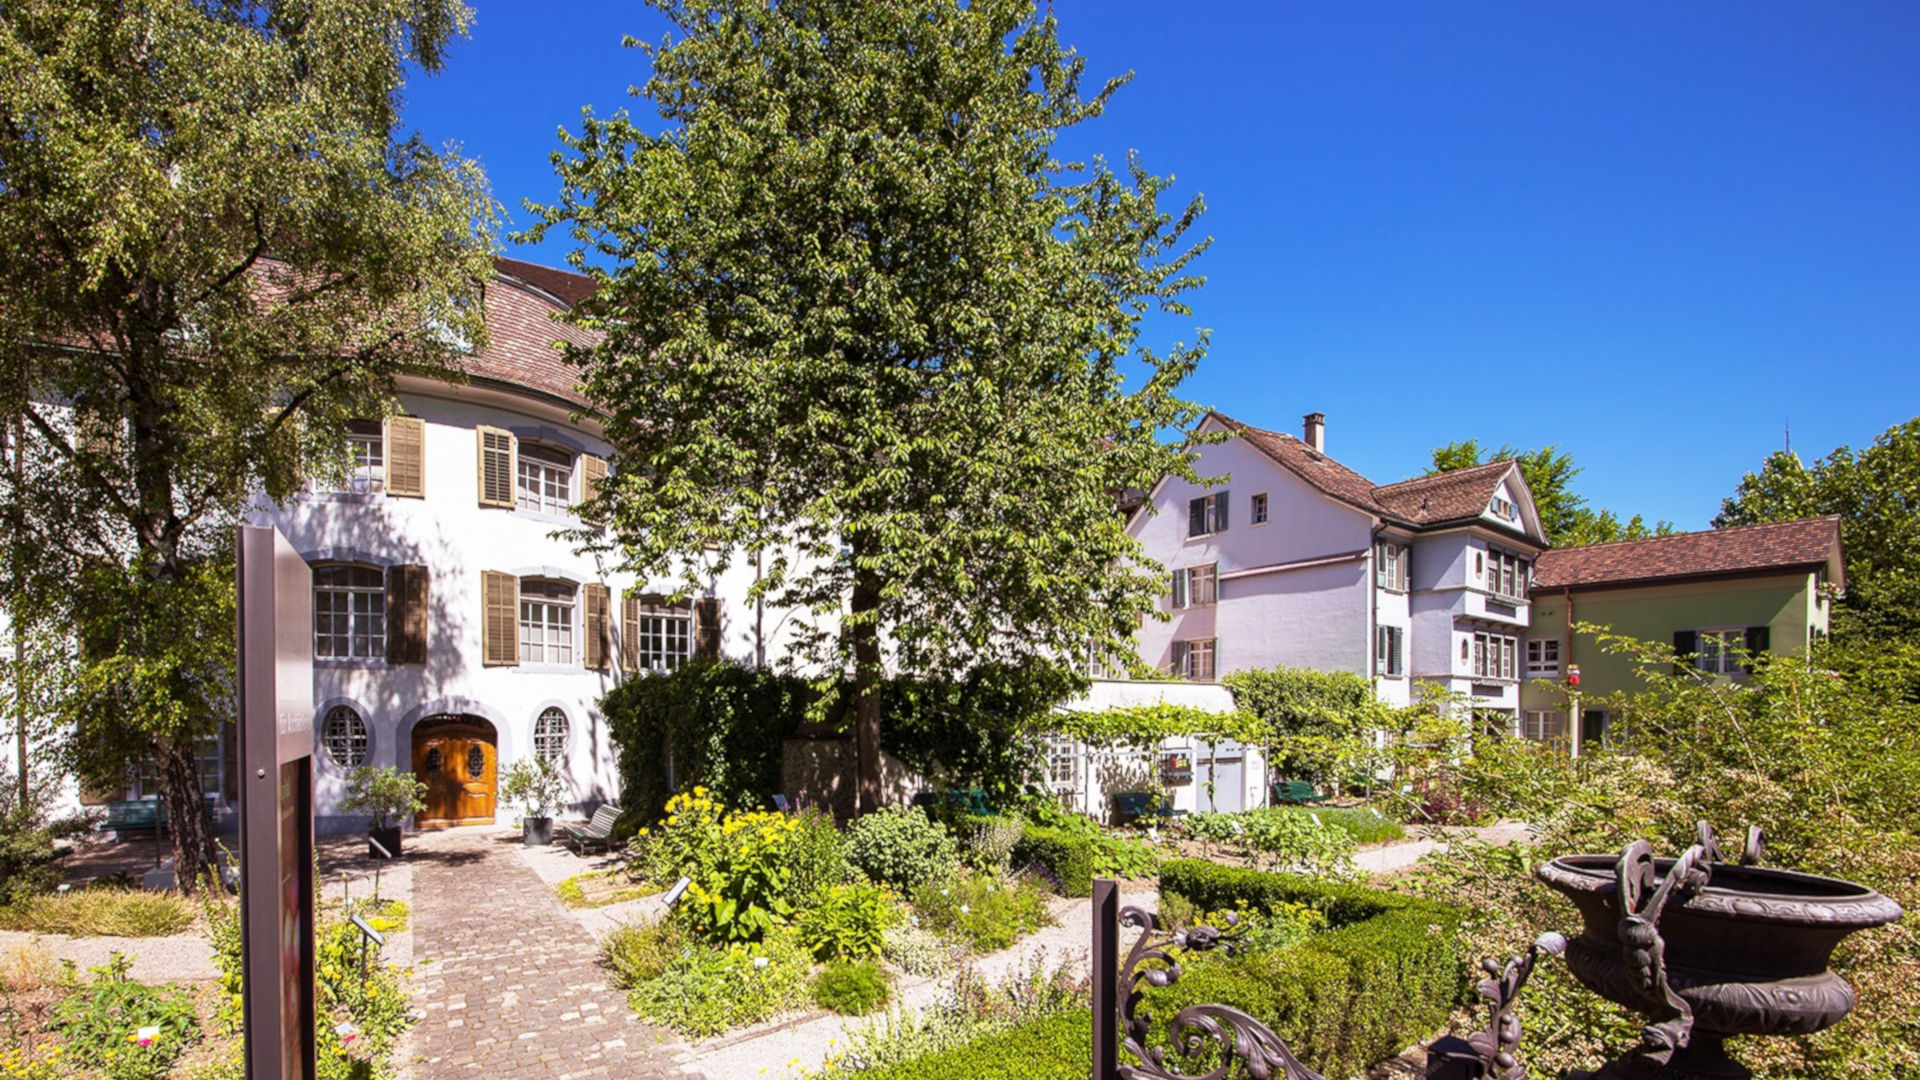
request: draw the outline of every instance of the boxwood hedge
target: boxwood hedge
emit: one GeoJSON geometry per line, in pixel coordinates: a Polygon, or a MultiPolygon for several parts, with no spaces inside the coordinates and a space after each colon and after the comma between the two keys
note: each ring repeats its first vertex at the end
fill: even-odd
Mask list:
{"type": "Polygon", "coordinates": [[[1085,837],[1063,830],[1028,824],[1024,829],[1020,841],[1013,849],[1012,864],[1017,870],[1035,861],[1046,867],[1058,881],[1061,894],[1071,897],[1090,896],[1095,854],[1091,841],[1085,837]]]}
{"type": "MultiPolygon", "coordinates": [[[[1326,916],[1330,929],[1289,948],[1234,958],[1211,954],[1189,954],[1178,984],[1149,992],[1146,1006],[1159,1023],[1190,1003],[1211,1002],[1235,1006],[1268,1023],[1300,1058],[1327,1075],[1352,1075],[1438,1033],[1468,985],[1457,930],[1464,913],[1455,908],[1366,887],[1221,866],[1196,859],[1165,863],[1161,876],[1162,895],[1178,895],[1202,910],[1266,910],[1281,901],[1311,906],[1326,916]]],[[[862,1076],[866,1080],[1084,1080],[1090,1067],[1090,1016],[1079,1011],[1027,1023],[971,1044],[862,1076]]]]}

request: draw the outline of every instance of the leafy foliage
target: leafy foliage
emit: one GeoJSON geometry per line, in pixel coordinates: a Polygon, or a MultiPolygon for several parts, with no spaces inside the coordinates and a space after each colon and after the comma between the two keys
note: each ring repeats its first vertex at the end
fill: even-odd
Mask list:
{"type": "Polygon", "coordinates": [[[1345,830],[1315,821],[1312,816],[1283,809],[1259,809],[1238,813],[1199,813],[1183,819],[1180,826],[1192,836],[1229,847],[1271,869],[1326,876],[1351,876],[1354,872],[1351,855],[1355,842],[1345,830]]]}
{"type": "Polygon", "coordinates": [[[1142,748],[1157,748],[1166,737],[1189,736],[1205,739],[1231,739],[1257,744],[1265,742],[1273,729],[1267,719],[1248,712],[1215,713],[1195,707],[1168,703],[1115,707],[1093,712],[1070,712],[1050,718],[1048,726],[1053,730],[1083,742],[1099,746],[1121,745],[1142,748]]]}
{"type": "Polygon", "coordinates": [[[0,815],[0,911],[54,888],[59,882],[61,875],[58,865],[53,832],[44,826],[30,806],[14,805],[0,815]]]}
{"type": "Polygon", "coordinates": [[[838,962],[829,965],[815,977],[812,987],[813,1000],[821,1007],[842,1015],[857,1016],[868,1015],[886,1007],[891,995],[891,987],[886,975],[870,959],[851,962],[838,962]]]}
{"type": "Polygon", "coordinates": [[[1847,592],[1836,613],[1835,633],[1842,636],[1856,632],[1879,638],[1920,636],[1920,416],[1887,429],[1862,451],[1843,446],[1808,467],[1786,451],[1769,455],[1759,471],[1746,474],[1713,522],[1719,528],[1834,514],[1841,515],[1840,531],[1846,558],[1847,592]]]}
{"type": "Polygon", "coordinates": [[[361,765],[350,774],[340,809],[348,814],[370,814],[372,828],[381,829],[394,827],[406,816],[425,809],[424,795],[428,785],[415,778],[411,772],[401,773],[394,768],[361,765]]]}
{"type": "Polygon", "coordinates": [[[802,943],[821,961],[863,960],[881,954],[885,932],[906,919],[893,895],[883,888],[863,883],[830,886],[811,895],[794,920],[802,943]]]}
{"type": "Polygon", "coordinates": [[[73,989],[56,1007],[52,1026],[62,1034],[68,1057],[83,1064],[107,1070],[114,1080],[163,1077],[177,1057],[199,1041],[200,1033],[191,994],[176,985],[150,986],[130,980],[131,958],[115,952],[106,965],[89,969],[93,979],[73,989]],[[137,1031],[144,1027],[158,1027],[158,1034],[142,1043],[137,1031]]]}
{"type": "Polygon", "coordinates": [[[1021,837],[1025,824],[1022,819],[1010,815],[981,818],[968,818],[961,850],[967,866],[978,872],[995,877],[1005,877],[1010,869],[1013,852],[1021,837]]]}
{"type": "MultiPolygon", "coordinates": [[[[81,772],[105,777],[150,759],[173,806],[197,804],[194,742],[227,719],[233,674],[231,533],[258,493],[285,499],[306,476],[343,473],[347,420],[387,414],[397,374],[454,374],[458,340],[483,341],[479,285],[490,276],[496,211],[477,163],[432,148],[400,126],[401,91],[410,72],[436,73],[471,14],[458,0],[246,0],[219,4],[172,0],[122,7],[58,0],[0,8],[0,191],[0,415],[26,432],[21,474],[0,476],[12,539],[30,551],[32,609],[82,643],[82,681],[65,716],[80,723],[81,772]]],[[[210,831],[182,814],[174,851],[182,882],[195,882],[217,854],[210,831]]]]}
{"type": "Polygon", "coordinates": [[[511,765],[502,779],[500,793],[503,798],[520,803],[530,817],[550,817],[559,806],[567,791],[567,780],[552,760],[538,755],[518,760],[511,765]]]}
{"type": "Polygon", "coordinates": [[[615,927],[601,943],[601,963],[611,972],[613,985],[625,989],[632,989],[661,976],[672,962],[686,953],[692,944],[683,925],[673,920],[664,920],[643,924],[626,923],[615,927]]]}
{"type": "Polygon", "coordinates": [[[1024,935],[1055,922],[1043,891],[1029,880],[1005,881],[983,875],[969,875],[945,883],[933,882],[922,886],[913,893],[913,905],[925,925],[937,932],[966,942],[975,953],[991,953],[1008,947],[1024,935]]]}
{"type": "Polygon", "coordinates": [[[628,993],[629,1004],[641,1019],[670,1027],[689,1038],[701,1038],[770,1018],[798,1007],[805,1000],[812,963],[810,954],[789,931],[772,932],[759,942],[721,945],[693,944],[670,958],[656,976],[637,982],[628,993]]]}
{"type": "Polygon", "coordinates": [[[919,807],[888,807],[855,820],[847,834],[847,855],[850,863],[870,880],[906,894],[929,882],[951,878],[958,866],[957,844],[945,828],[931,821],[919,807]]]}
{"type": "Polygon", "coordinates": [[[988,663],[1040,664],[1066,677],[1090,643],[1120,652],[1159,594],[1159,576],[1113,510],[1112,493],[1192,471],[1190,449],[1159,434],[1192,428],[1200,412],[1174,395],[1205,346],[1153,350],[1141,337],[1147,310],[1189,314],[1180,297],[1199,284],[1184,235],[1202,210],[1198,199],[1176,215],[1157,205],[1169,183],[1130,161],[1124,176],[1100,160],[1069,166],[1050,152],[1057,134],[1101,114],[1121,81],[1081,95],[1082,64],[1028,0],[922,0],[880,5],[733,4],[723,0],[657,0],[675,35],[646,49],[652,73],[638,91],[664,121],[588,115],[556,160],[563,190],[532,235],[563,227],[585,248],[573,258],[600,286],[571,316],[604,338],[570,352],[622,458],[649,466],[617,473],[598,498],[616,537],[604,543],[633,570],[680,572],[689,589],[740,551],[761,567],[753,592],[791,610],[836,617],[798,623],[803,648],[831,670],[852,670],[866,788],[880,738],[882,651],[896,668],[946,679],[988,663]]]}
{"type": "Polygon", "coordinates": [[[1279,667],[1273,669],[1237,671],[1222,680],[1232,692],[1239,711],[1256,718],[1267,729],[1264,739],[1272,767],[1282,777],[1329,785],[1374,771],[1381,764],[1372,733],[1401,727],[1392,710],[1379,701],[1368,678],[1355,673],[1279,667]]]}
{"type": "Polygon", "coordinates": [[[727,812],[699,786],[691,792],[671,799],[656,849],[674,870],[658,876],[665,881],[674,873],[685,873],[692,879],[683,902],[675,908],[675,917],[685,920],[695,934],[707,940],[740,943],[758,941],[793,917],[795,906],[790,890],[793,868],[788,858],[791,841],[800,827],[793,818],[772,812],[727,812]]]}
{"type": "Polygon", "coordinates": [[[935,976],[952,971],[964,946],[958,945],[950,938],[919,925],[917,919],[910,923],[902,923],[891,927],[883,933],[882,955],[910,975],[935,976]]]}

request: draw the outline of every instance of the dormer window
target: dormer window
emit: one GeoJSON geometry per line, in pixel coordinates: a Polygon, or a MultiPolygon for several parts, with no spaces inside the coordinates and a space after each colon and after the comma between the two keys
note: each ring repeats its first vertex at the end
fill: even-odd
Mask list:
{"type": "Polygon", "coordinates": [[[523,441],[518,447],[517,462],[516,495],[518,508],[524,511],[563,514],[568,512],[572,504],[573,457],[571,453],[523,441]]]}
{"type": "Polygon", "coordinates": [[[1496,494],[1490,501],[1489,510],[1493,515],[1504,520],[1511,521],[1516,520],[1518,516],[1516,504],[1505,497],[1496,494]]]}

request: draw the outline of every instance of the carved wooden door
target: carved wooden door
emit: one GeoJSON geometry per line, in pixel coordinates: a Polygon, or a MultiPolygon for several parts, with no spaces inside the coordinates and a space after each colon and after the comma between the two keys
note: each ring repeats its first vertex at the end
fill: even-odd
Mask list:
{"type": "Polygon", "coordinates": [[[423,800],[427,807],[416,816],[417,823],[426,827],[450,825],[493,823],[495,814],[497,759],[493,733],[474,725],[437,725],[427,730],[416,730],[413,742],[413,772],[427,787],[423,800]]]}

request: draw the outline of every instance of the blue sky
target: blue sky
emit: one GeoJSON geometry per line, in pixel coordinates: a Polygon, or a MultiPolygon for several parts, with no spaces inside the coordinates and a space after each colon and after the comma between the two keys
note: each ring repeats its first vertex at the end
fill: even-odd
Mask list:
{"type": "MultiPolygon", "coordinates": [[[[1898,3],[1379,4],[1133,0],[1057,0],[1062,37],[1088,57],[1091,75],[1137,74],[1106,117],[1070,134],[1067,150],[1121,159],[1130,148],[1210,206],[1200,228],[1214,238],[1193,318],[1155,326],[1160,343],[1212,329],[1212,354],[1188,386],[1193,398],[1255,425],[1296,432],[1304,411],[1327,412],[1329,452],[1381,483],[1418,473],[1432,446],[1462,437],[1528,447],[1557,442],[1586,469],[1575,485],[1597,505],[1703,529],[1743,473],[1780,445],[1787,422],[1803,459],[1871,439],[1920,411],[1920,4],[1898,3]]],[[[610,113],[646,75],[643,56],[619,47],[622,33],[658,40],[665,24],[637,3],[475,1],[473,40],[454,49],[447,72],[409,87],[408,121],[434,140],[457,140],[486,166],[498,197],[522,226],[521,200],[551,198],[556,128],[576,125],[583,104],[610,113]]],[[[515,255],[558,265],[568,248],[559,236],[515,255]]]]}

